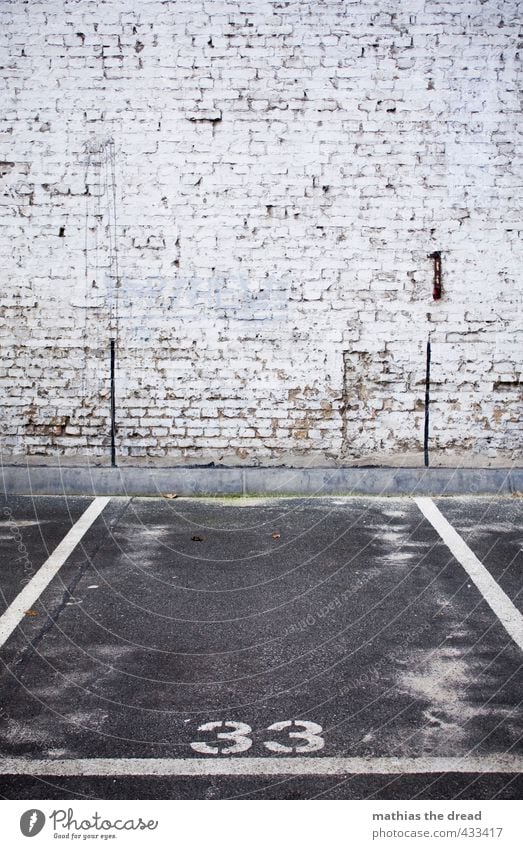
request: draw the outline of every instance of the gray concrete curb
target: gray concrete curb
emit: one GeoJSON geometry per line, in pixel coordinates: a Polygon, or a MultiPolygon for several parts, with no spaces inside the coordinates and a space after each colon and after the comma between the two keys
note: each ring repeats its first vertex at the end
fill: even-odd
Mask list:
{"type": "Polygon", "coordinates": [[[96,467],[2,466],[3,491],[8,494],[61,495],[134,495],[151,496],[174,492],[181,496],[300,495],[314,496],[343,494],[392,496],[399,495],[506,495],[523,490],[523,469],[419,468],[269,468],[184,467],[180,468],[96,467]]]}

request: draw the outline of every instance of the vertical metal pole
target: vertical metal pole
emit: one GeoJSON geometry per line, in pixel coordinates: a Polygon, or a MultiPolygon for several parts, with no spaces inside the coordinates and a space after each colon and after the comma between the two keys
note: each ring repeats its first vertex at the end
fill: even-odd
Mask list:
{"type": "Polygon", "coordinates": [[[425,467],[429,467],[429,452],[428,448],[429,434],[429,416],[430,394],[430,374],[431,352],[431,344],[429,339],[426,348],[426,370],[425,393],[425,406],[424,429],[424,463],[425,467]]]}
{"type": "Polygon", "coordinates": [[[116,424],[115,397],[115,340],[111,338],[110,345],[110,405],[111,427],[110,433],[111,439],[111,466],[116,467],[116,448],[115,444],[116,424]]]}

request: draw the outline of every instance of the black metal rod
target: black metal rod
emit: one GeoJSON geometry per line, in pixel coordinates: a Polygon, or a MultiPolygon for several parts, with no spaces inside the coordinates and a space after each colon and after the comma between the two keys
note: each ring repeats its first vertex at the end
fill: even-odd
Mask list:
{"type": "Polygon", "coordinates": [[[424,463],[425,467],[429,467],[429,452],[428,448],[429,436],[429,416],[430,394],[430,374],[431,352],[431,345],[430,341],[427,341],[426,354],[426,370],[425,393],[425,405],[424,428],[424,463]]]}
{"type": "Polygon", "coordinates": [[[116,448],[115,444],[116,426],[115,393],[115,340],[110,340],[110,404],[111,426],[110,434],[111,438],[111,466],[116,467],[116,448]]]}

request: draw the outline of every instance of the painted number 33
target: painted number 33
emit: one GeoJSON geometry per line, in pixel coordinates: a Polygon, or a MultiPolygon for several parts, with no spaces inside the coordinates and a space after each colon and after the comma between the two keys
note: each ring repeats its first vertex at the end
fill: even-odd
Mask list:
{"type": "MultiPolygon", "coordinates": [[[[314,722],[302,720],[287,720],[274,723],[267,730],[273,732],[279,732],[280,739],[271,740],[264,742],[264,746],[272,752],[281,753],[306,753],[320,750],[324,747],[325,741],[321,735],[322,727],[314,722]]],[[[212,732],[219,743],[195,741],[191,743],[192,749],[200,753],[215,755],[219,754],[226,755],[236,754],[247,751],[252,745],[253,741],[251,737],[252,731],[251,727],[245,723],[233,721],[213,721],[202,724],[198,730],[202,732],[212,732]]]]}

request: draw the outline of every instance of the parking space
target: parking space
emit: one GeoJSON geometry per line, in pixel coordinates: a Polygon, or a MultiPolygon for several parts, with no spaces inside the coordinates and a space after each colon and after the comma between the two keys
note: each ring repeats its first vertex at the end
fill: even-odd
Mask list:
{"type": "MultiPolygon", "coordinates": [[[[30,609],[1,647],[3,700],[0,719],[1,793],[5,797],[202,798],[516,798],[521,791],[521,649],[517,642],[519,590],[521,511],[519,499],[437,499],[438,508],[497,582],[503,603],[500,615],[413,498],[346,498],[226,499],[113,498],[106,503],[30,609]],[[507,630],[504,614],[517,630],[507,630]]],[[[22,579],[15,551],[21,533],[29,563],[40,565],[94,500],[19,497],[3,505],[1,585],[9,604],[22,579]]]]}

